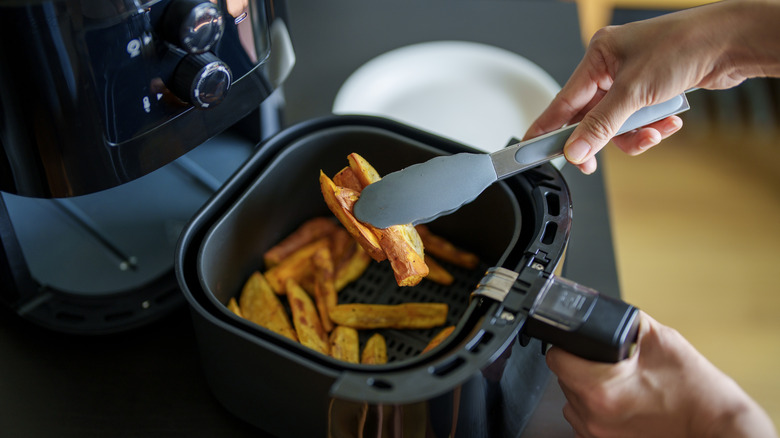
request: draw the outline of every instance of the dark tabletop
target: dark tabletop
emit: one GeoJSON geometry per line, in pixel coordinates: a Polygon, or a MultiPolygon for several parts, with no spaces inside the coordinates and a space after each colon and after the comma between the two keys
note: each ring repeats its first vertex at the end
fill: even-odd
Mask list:
{"type": "MultiPolygon", "coordinates": [[[[87,338],[56,334],[33,327],[5,310],[0,310],[0,436],[26,437],[219,436],[265,436],[229,414],[210,394],[199,365],[196,342],[186,308],[145,327],[125,334],[87,338]]],[[[328,114],[338,88],[354,69],[385,51],[417,42],[448,39],[472,41],[495,45],[519,53],[546,69],[559,83],[564,83],[582,55],[575,4],[549,1],[421,1],[296,0],[289,3],[292,36],[298,62],[285,87],[288,123],[328,114]]],[[[584,176],[570,166],[563,168],[574,202],[574,224],[563,275],[610,295],[619,295],[619,290],[602,175],[584,176]]],[[[524,436],[564,437],[573,435],[559,412],[564,402],[556,385],[552,381],[524,436]]]]}

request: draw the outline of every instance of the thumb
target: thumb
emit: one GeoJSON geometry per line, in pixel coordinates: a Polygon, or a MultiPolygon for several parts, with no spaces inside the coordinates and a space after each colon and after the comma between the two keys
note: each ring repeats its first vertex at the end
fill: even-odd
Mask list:
{"type": "Polygon", "coordinates": [[[630,115],[641,108],[640,104],[631,102],[623,96],[611,89],[591,110],[586,113],[567,141],[564,147],[564,153],[567,160],[574,164],[581,164],[590,159],[610,141],[630,115]]]}

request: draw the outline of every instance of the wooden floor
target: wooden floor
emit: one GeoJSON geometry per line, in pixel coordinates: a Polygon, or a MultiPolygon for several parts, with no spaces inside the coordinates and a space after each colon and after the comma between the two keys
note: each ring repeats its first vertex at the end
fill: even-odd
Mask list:
{"type": "Polygon", "coordinates": [[[640,157],[628,157],[611,145],[603,153],[619,274],[624,299],[641,308],[661,322],[678,330],[718,367],[733,378],[764,407],[780,429],[780,132],[777,123],[759,126],[736,122],[719,122],[706,118],[704,108],[695,108],[686,114],[684,130],[640,157]]]}

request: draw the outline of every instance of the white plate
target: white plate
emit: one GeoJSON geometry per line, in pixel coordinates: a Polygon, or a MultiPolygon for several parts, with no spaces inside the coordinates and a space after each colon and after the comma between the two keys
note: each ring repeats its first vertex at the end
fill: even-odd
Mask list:
{"type": "Polygon", "coordinates": [[[438,41],[412,45],[390,51],[371,60],[355,71],[343,84],[334,101],[333,110],[334,114],[366,114],[387,117],[489,152],[503,148],[512,137],[520,138],[535,119],[546,107],[560,89],[556,81],[540,67],[522,56],[496,47],[477,43],[453,41],[438,41]]]}

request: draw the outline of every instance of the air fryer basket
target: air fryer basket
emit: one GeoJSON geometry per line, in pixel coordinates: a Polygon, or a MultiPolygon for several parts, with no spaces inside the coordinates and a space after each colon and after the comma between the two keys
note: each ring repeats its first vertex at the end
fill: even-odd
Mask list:
{"type": "MultiPolygon", "coordinates": [[[[191,307],[204,368],[213,393],[229,410],[250,423],[279,436],[353,436],[404,431],[409,436],[450,436],[456,429],[465,436],[512,436],[520,433],[537,402],[548,376],[539,345],[529,347],[520,332],[524,320],[502,310],[502,304],[485,298],[469,300],[488,267],[499,266],[518,271],[536,263],[535,269],[554,271],[563,254],[570,224],[570,206],[567,189],[559,173],[549,164],[489,188],[473,203],[428,225],[434,232],[479,255],[482,265],[473,271],[442,263],[457,278],[452,286],[444,286],[425,280],[415,287],[398,288],[388,262],[373,263],[363,276],[339,293],[339,303],[446,302],[450,307],[447,325],[456,325],[456,330],[442,345],[424,355],[419,353],[441,327],[427,330],[380,330],[387,340],[389,364],[376,366],[356,365],[338,361],[320,354],[232,314],[224,307],[230,297],[236,297],[251,272],[263,269],[262,254],[306,220],[316,216],[331,216],[318,187],[319,169],[331,176],[346,165],[348,153],[358,152],[384,174],[437,155],[468,151],[467,147],[378,117],[334,116],[293,126],[265,143],[243,168],[199,212],[182,235],[176,259],[179,281],[191,307]]],[[[361,332],[361,345],[373,331],[361,332]]]]}

